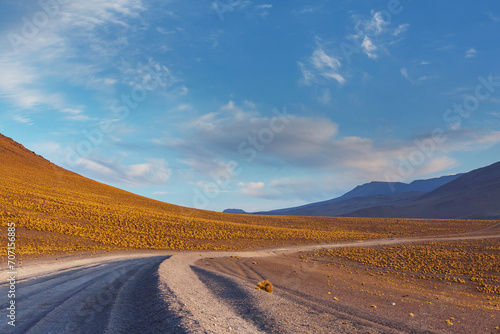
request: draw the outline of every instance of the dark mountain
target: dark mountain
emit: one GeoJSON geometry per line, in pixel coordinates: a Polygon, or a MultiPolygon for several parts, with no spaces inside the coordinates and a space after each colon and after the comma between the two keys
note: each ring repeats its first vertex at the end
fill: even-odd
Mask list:
{"type": "Polygon", "coordinates": [[[395,205],[386,205],[363,209],[348,214],[348,216],[371,217],[376,217],[421,218],[479,219],[500,219],[500,161],[489,166],[471,171],[415,200],[403,204],[395,205]]]}
{"type": "Polygon", "coordinates": [[[224,213],[241,214],[247,214],[247,212],[241,209],[227,209],[222,212],[224,213]]]}
{"type": "Polygon", "coordinates": [[[321,205],[309,206],[305,206],[301,208],[286,211],[285,215],[300,216],[340,216],[348,214],[354,211],[377,206],[401,204],[415,200],[425,194],[424,192],[411,192],[407,193],[367,196],[353,198],[337,202],[329,203],[321,205]]]}
{"type": "Polygon", "coordinates": [[[255,214],[280,215],[295,215],[318,216],[334,216],[347,214],[353,211],[376,206],[394,205],[412,201],[426,193],[432,191],[462,175],[461,174],[423,180],[417,180],[410,183],[394,182],[382,182],[376,181],[364,184],[356,187],[342,196],[332,199],[296,207],[282,209],[265,212],[258,212],[255,214]],[[353,201],[353,199],[359,199],[359,201],[353,201]]]}

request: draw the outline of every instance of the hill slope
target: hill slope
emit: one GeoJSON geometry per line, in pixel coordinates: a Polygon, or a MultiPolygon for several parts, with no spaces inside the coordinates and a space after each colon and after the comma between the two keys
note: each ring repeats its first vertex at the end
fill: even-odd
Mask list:
{"type": "Polygon", "coordinates": [[[443,218],[454,219],[458,218],[475,219],[500,219],[500,161],[489,166],[471,171],[425,195],[418,199],[404,204],[392,206],[381,206],[360,210],[349,214],[349,216],[372,217],[424,218],[443,218]]]}

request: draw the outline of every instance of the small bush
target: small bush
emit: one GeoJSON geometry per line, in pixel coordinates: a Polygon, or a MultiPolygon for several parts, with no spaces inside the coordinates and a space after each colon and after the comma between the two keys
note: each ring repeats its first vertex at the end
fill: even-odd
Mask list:
{"type": "Polygon", "coordinates": [[[258,290],[263,290],[269,293],[272,293],[273,291],[273,286],[268,280],[264,280],[266,281],[259,282],[255,288],[258,290]]]}

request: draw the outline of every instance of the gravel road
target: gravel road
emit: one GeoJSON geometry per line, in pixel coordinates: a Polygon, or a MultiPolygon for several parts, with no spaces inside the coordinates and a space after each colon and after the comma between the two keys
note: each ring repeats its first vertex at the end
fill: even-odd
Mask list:
{"type": "MultiPolygon", "coordinates": [[[[268,294],[257,290],[235,277],[195,267],[194,263],[203,258],[228,256],[251,257],[263,257],[301,250],[308,251],[318,248],[379,245],[419,241],[438,241],[442,238],[409,238],[362,241],[331,245],[295,247],[247,252],[194,252],[134,253],[78,259],[70,257],[25,265],[18,269],[16,291],[16,327],[8,325],[7,310],[9,285],[5,283],[0,284],[0,302],[3,312],[0,323],[0,333],[128,333],[316,333],[347,332],[400,333],[397,329],[359,319],[357,328],[336,327],[335,321],[322,325],[317,312],[312,312],[307,305],[275,294],[268,294]]],[[[483,236],[456,236],[441,239],[454,240],[500,237],[499,235],[483,236]]],[[[4,269],[0,274],[0,282],[6,282],[8,277],[4,269]]]]}
{"type": "MultiPolygon", "coordinates": [[[[16,287],[16,327],[8,326],[5,314],[0,324],[0,333],[125,333],[146,333],[153,329],[167,333],[176,327],[177,322],[159,297],[158,288],[158,267],[169,256],[121,256],[72,261],[57,261],[31,267],[20,268],[17,275],[18,279],[16,287]],[[148,321],[162,319],[162,323],[157,323],[153,325],[148,321]]],[[[1,284],[0,289],[0,296],[7,296],[8,284],[1,284]]],[[[2,311],[8,307],[7,298],[2,298],[2,311]]],[[[2,274],[2,283],[6,280],[2,274]]]]}

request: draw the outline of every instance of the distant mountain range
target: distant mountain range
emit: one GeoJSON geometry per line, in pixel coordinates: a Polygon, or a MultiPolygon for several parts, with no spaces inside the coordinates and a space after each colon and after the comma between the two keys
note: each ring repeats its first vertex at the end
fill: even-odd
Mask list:
{"type": "MultiPolygon", "coordinates": [[[[344,195],[330,200],[313,203],[301,206],[263,212],[257,212],[253,214],[268,215],[321,216],[383,217],[388,218],[433,218],[466,219],[500,219],[500,162],[472,171],[468,173],[440,177],[431,179],[414,181],[408,184],[399,182],[372,182],[358,186],[344,195]]],[[[243,210],[236,212],[237,209],[231,209],[233,213],[245,213],[243,210]]]]}
{"type": "Polygon", "coordinates": [[[500,161],[489,166],[471,171],[448,183],[412,201],[398,205],[385,205],[362,209],[351,213],[345,216],[372,217],[385,217],[389,218],[393,217],[410,218],[440,218],[444,219],[448,218],[471,219],[500,219],[500,161]]]}

